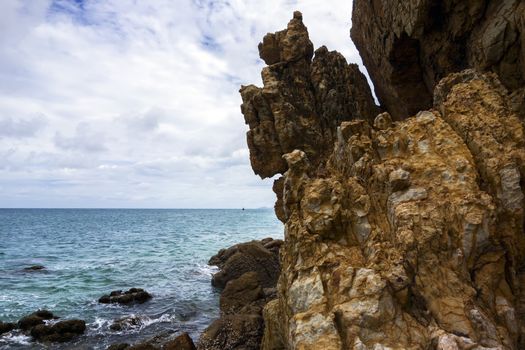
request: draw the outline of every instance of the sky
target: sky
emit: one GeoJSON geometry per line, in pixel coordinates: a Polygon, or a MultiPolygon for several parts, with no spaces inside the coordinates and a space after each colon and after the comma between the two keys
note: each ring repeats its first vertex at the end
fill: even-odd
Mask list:
{"type": "Polygon", "coordinates": [[[261,84],[260,71],[265,64],[258,57],[257,45],[266,33],[284,29],[294,10],[301,10],[315,48],[324,45],[343,54],[349,62],[362,63],[349,37],[352,1],[345,0],[87,0],[0,0],[0,207],[112,208],[253,208],[273,206],[272,179],[261,180],[251,169],[245,134],[247,130],[240,109],[241,100],[238,91],[241,84],[261,84]]]}

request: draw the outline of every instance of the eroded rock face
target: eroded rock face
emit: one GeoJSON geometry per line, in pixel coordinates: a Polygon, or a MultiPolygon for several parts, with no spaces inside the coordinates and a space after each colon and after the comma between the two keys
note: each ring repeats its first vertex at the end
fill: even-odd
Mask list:
{"type": "Polygon", "coordinates": [[[289,168],[284,177],[285,242],[282,248],[282,272],[278,287],[278,300],[268,303],[264,312],[266,327],[262,349],[520,349],[525,347],[523,321],[525,256],[524,215],[525,141],[523,125],[509,107],[508,94],[496,75],[465,71],[448,77],[439,83],[435,96],[435,109],[421,112],[403,122],[389,123],[387,115],[379,115],[373,126],[366,120],[343,122],[338,129],[335,145],[322,172],[313,170],[306,153],[298,149],[284,156],[289,168]]]}
{"type": "Polygon", "coordinates": [[[300,147],[308,156],[312,164],[319,165],[322,159],[326,156],[325,151],[332,146],[335,139],[335,130],[341,121],[359,118],[371,120],[378,112],[365,77],[355,64],[348,64],[342,55],[323,46],[316,51],[313,59],[313,46],[308,36],[308,32],[302,21],[302,15],[297,11],[285,30],[271,34],[267,34],[259,45],[260,57],[269,65],[262,70],[263,88],[252,85],[243,86],[240,91],[243,102],[241,109],[249,129],[247,139],[252,167],[257,174],[264,178],[287,171],[287,164],[281,156],[300,147]]]}
{"type": "MultiPolygon", "coordinates": [[[[387,105],[387,111],[370,118],[342,120],[332,116],[335,129],[325,128],[313,144],[307,130],[302,134],[307,140],[296,137],[288,149],[278,142],[286,166],[277,167],[265,162],[273,171],[288,169],[273,187],[279,193],[277,214],[285,223],[285,241],[281,248],[281,274],[278,285],[278,298],[266,304],[263,314],[265,327],[262,348],[268,349],[503,349],[516,350],[525,348],[525,237],[524,233],[525,183],[525,137],[523,124],[517,114],[515,95],[508,92],[513,82],[501,83],[502,72],[482,74],[474,70],[464,70],[437,81],[440,72],[429,86],[436,91],[422,102],[433,109],[419,111],[406,120],[396,122],[401,112],[387,105]]],[[[307,124],[310,132],[313,126],[289,116],[284,123],[271,122],[273,129],[250,129],[260,133],[261,140],[267,140],[287,130],[299,130],[307,124]]],[[[293,96],[319,113],[321,104],[308,102],[308,94],[290,95],[287,85],[271,85],[274,95],[293,96]]],[[[265,45],[272,45],[270,64],[283,57],[276,40],[286,34],[277,35],[265,45]]],[[[246,297],[260,293],[247,282],[246,297]]],[[[267,142],[269,153],[256,149],[261,154],[278,154],[277,149],[267,142]]],[[[400,97],[396,103],[409,111],[411,107],[400,97]]],[[[300,55],[288,55],[299,61],[306,59],[304,49],[300,55]]],[[[243,112],[250,105],[244,99],[243,112]]],[[[274,114],[281,109],[266,108],[274,114]]],[[[257,173],[259,164],[251,161],[257,173]]],[[[407,70],[414,64],[406,61],[407,70]]]]}
{"type": "Polygon", "coordinates": [[[514,92],[517,99],[515,107],[517,111],[523,111],[523,99],[519,101],[525,92],[525,2],[518,0],[446,0],[442,1],[426,0],[382,0],[378,1],[354,0],[351,36],[358,49],[372,79],[378,99],[396,120],[403,119],[431,107],[433,91],[438,82],[449,74],[471,67],[484,71],[491,71],[497,73],[503,83],[510,92],[514,92]]]}

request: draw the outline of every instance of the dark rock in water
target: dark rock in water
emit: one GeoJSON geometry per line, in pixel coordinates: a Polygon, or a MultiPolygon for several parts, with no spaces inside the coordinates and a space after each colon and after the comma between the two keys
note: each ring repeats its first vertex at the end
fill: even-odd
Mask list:
{"type": "Polygon", "coordinates": [[[28,267],[24,268],[24,271],[29,271],[29,272],[33,271],[37,271],[44,270],[45,268],[45,266],[39,265],[35,265],[28,267]]]}
{"type": "Polygon", "coordinates": [[[224,288],[228,281],[238,278],[245,273],[252,271],[256,272],[261,285],[265,288],[275,286],[278,278],[280,269],[279,262],[278,249],[270,250],[264,247],[268,244],[271,248],[275,248],[280,245],[281,240],[274,240],[270,241],[266,240],[264,244],[259,241],[255,241],[238,244],[227,249],[224,249],[210,259],[209,264],[217,266],[222,270],[212,276],[212,285],[219,288],[224,288]]]}
{"type": "Polygon", "coordinates": [[[71,340],[75,337],[84,333],[86,326],[85,321],[81,320],[68,320],[58,322],[52,325],[48,325],[40,324],[31,329],[31,335],[35,340],[45,342],[66,342],[71,340]]]}
{"type": "Polygon", "coordinates": [[[57,319],[50,311],[46,310],[39,310],[29,315],[24,317],[18,321],[18,327],[22,330],[26,331],[38,325],[44,324],[45,319],[46,320],[57,319]]]}
{"type": "Polygon", "coordinates": [[[215,321],[206,329],[199,340],[198,349],[215,350],[233,349],[254,350],[260,349],[260,344],[262,337],[264,328],[262,315],[251,315],[241,314],[239,315],[226,315],[215,321]]]}
{"type": "Polygon", "coordinates": [[[125,304],[138,303],[140,304],[145,302],[152,298],[151,294],[143,289],[135,288],[131,288],[130,290],[123,292],[122,290],[112,291],[109,295],[105,295],[101,297],[98,301],[105,304],[114,303],[125,304]]]}
{"type": "Polygon", "coordinates": [[[134,316],[128,316],[130,317],[126,317],[119,319],[115,320],[110,327],[111,330],[115,331],[119,331],[134,328],[140,327],[143,323],[140,317],[134,316]]]}
{"type": "Polygon", "coordinates": [[[14,329],[16,328],[16,324],[14,323],[5,322],[5,323],[0,321],[0,335],[4,334],[5,333],[9,332],[14,329]]]}
{"type": "Polygon", "coordinates": [[[166,343],[162,346],[162,350],[196,350],[196,348],[191,337],[187,334],[189,333],[182,333],[174,339],[166,343]]]}
{"type": "Polygon", "coordinates": [[[108,347],[107,350],[122,350],[127,349],[131,346],[127,343],[120,343],[116,344],[113,344],[108,347]]]}
{"type": "Polygon", "coordinates": [[[136,344],[125,349],[130,350],[159,350],[159,348],[149,343],[139,343],[141,344],[136,344]]]}

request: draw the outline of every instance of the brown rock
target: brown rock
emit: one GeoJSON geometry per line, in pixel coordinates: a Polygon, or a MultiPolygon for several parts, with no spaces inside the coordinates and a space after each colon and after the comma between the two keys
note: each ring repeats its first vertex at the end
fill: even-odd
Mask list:
{"type": "Polygon", "coordinates": [[[443,1],[419,0],[402,1],[398,0],[377,1],[355,0],[353,7],[351,36],[359,51],[375,87],[375,91],[380,102],[396,120],[403,119],[431,107],[433,91],[438,82],[449,74],[471,67],[484,71],[491,71],[497,73],[504,84],[511,92],[525,86],[525,3],[519,0],[478,0],[472,1],[450,0],[443,1]]]}
{"type": "Polygon", "coordinates": [[[204,332],[201,336],[197,349],[202,350],[222,350],[226,349],[247,350],[256,350],[260,349],[260,345],[263,332],[263,318],[259,315],[253,315],[241,314],[239,315],[227,315],[213,322],[204,332]]]}
{"type": "MultiPolygon", "coordinates": [[[[337,87],[329,94],[308,90],[306,81],[317,82],[312,72],[329,72],[339,65],[335,54],[317,69],[310,63],[308,78],[305,60],[264,68],[265,87],[244,99],[243,114],[260,144],[248,138],[254,172],[287,169],[277,190],[286,239],[280,249],[281,269],[276,300],[267,303],[263,311],[265,328],[262,349],[494,349],[517,350],[525,347],[525,129],[518,116],[522,103],[519,99],[523,82],[521,37],[523,2],[514,1],[396,1],[355,1],[353,36],[358,36],[365,61],[379,89],[378,95],[389,112],[373,118],[334,118],[322,108],[340,99],[337,87]],[[284,153],[285,166],[263,161],[276,159],[279,152],[284,153]],[[262,115],[272,126],[260,129],[262,115]],[[451,74],[470,64],[478,68],[451,74]],[[300,137],[292,133],[307,128],[300,137]],[[479,69],[494,71],[479,74],[479,69]]],[[[224,348],[223,320],[209,327],[207,339],[213,339],[224,348]]],[[[318,87],[330,86],[341,74],[318,73],[327,77],[318,87]]],[[[242,292],[233,280],[231,296],[242,292]]],[[[334,103],[334,111],[345,114],[339,102],[334,103]]],[[[319,51],[319,62],[326,53],[322,47],[319,51]]]]}
{"type": "Polygon", "coordinates": [[[264,302],[265,296],[256,272],[252,271],[244,274],[238,278],[229,281],[221,294],[220,301],[220,309],[224,314],[247,313],[261,313],[264,302]]]}
{"type": "Polygon", "coordinates": [[[262,74],[264,88],[259,88],[252,85],[242,87],[240,91],[243,101],[241,109],[249,128],[247,139],[252,167],[257,174],[263,178],[286,172],[287,166],[282,156],[298,148],[304,150],[313,164],[317,165],[324,153],[333,143],[336,128],[341,121],[357,118],[370,119],[374,118],[378,111],[365,78],[356,65],[348,65],[341,54],[328,51],[326,47],[318,49],[312,62],[313,46],[308,36],[308,32],[302,21],[302,15],[295,13],[286,30],[266,35],[259,47],[261,57],[269,66],[264,68],[262,74]]]}
{"type": "Polygon", "coordinates": [[[244,243],[222,250],[215,256],[210,259],[209,264],[218,266],[221,270],[212,276],[212,285],[219,288],[224,288],[228,281],[238,278],[245,273],[252,271],[256,272],[259,280],[263,287],[268,287],[275,286],[280,270],[278,253],[273,252],[265,248],[264,245],[257,241],[244,243]]]}
{"type": "Polygon", "coordinates": [[[183,333],[179,335],[174,339],[168,342],[163,345],[162,350],[196,350],[196,348],[191,338],[188,334],[189,333],[183,333]]]}

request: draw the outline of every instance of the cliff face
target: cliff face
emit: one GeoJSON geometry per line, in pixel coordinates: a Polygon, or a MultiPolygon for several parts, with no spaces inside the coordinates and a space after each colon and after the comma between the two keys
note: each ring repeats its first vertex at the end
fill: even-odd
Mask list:
{"type": "MultiPolygon", "coordinates": [[[[262,349],[451,349],[525,349],[525,130],[509,88],[514,82],[500,80],[506,76],[500,72],[480,73],[471,69],[448,75],[427,85],[415,85],[425,99],[404,99],[402,90],[407,87],[404,72],[393,85],[387,69],[384,81],[378,82],[397,94],[397,101],[383,102],[388,112],[378,113],[365,80],[354,65],[348,66],[339,54],[320,48],[311,62],[311,45],[300,14],[296,13],[287,30],[266,36],[260,47],[261,57],[270,65],[263,70],[264,88],[242,87],[243,111],[249,128],[248,141],[254,171],[264,177],[287,171],[274,185],[277,196],[276,213],[285,224],[285,240],[281,250],[281,274],[278,285],[278,297],[264,308],[265,330],[262,349]],[[410,118],[395,122],[405,113],[415,113],[410,118]],[[421,103],[423,112],[409,101],[421,103]]],[[[387,22],[393,8],[384,7],[377,22],[387,22]]],[[[407,1],[408,13],[419,13],[423,9],[407,1]]],[[[427,64],[415,68],[407,61],[405,69],[425,71],[427,64]]],[[[386,1],[365,2],[376,10],[386,1]]],[[[379,56],[383,51],[367,50],[379,56]]]]}
{"type": "Polygon", "coordinates": [[[433,90],[440,80],[449,74],[471,67],[484,71],[488,70],[497,73],[503,83],[511,92],[515,92],[516,107],[524,111],[525,91],[523,87],[525,83],[525,3],[520,0],[375,0],[354,0],[351,36],[359,50],[365,65],[372,79],[379,100],[395,119],[403,119],[431,106],[433,90]]]}

